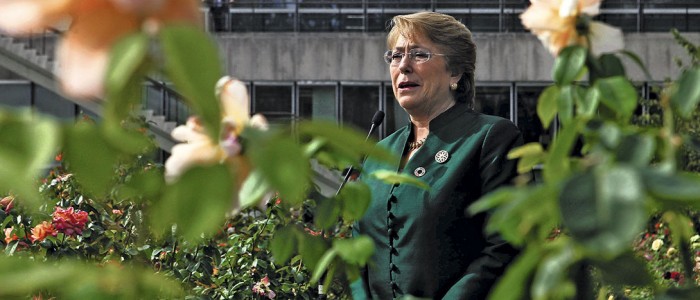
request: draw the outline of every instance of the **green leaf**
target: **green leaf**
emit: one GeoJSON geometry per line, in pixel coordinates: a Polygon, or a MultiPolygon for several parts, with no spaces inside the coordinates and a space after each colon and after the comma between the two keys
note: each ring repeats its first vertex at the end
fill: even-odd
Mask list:
{"type": "Polygon", "coordinates": [[[413,185],[425,190],[429,190],[430,186],[425,182],[419,179],[409,175],[405,174],[400,174],[392,171],[386,170],[377,170],[370,175],[389,184],[408,184],[413,185]]]}
{"type": "Polygon", "coordinates": [[[558,111],[558,104],[557,104],[560,94],[560,90],[558,86],[553,85],[546,88],[540,95],[537,101],[537,114],[542,124],[544,129],[547,129],[556,115],[558,111]]]}
{"type": "Polygon", "coordinates": [[[374,252],[375,247],[371,238],[364,235],[363,235],[349,239],[338,239],[333,241],[333,249],[335,249],[340,257],[345,261],[351,264],[364,265],[368,262],[374,252]]]}
{"type": "MultiPolygon", "coordinates": [[[[513,188],[510,194],[500,195],[501,199],[494,199],[491,201],[503,201],[500,203],[496,203],[500,206],[492,212],[485,231],[490,233],[499,232],[503,239],[516,246],[522,245],[529,239],[533,237],[538,237],[547,238],[551,233],[553,228],[559,227],[559,212],[556,201],[558,190],[549,185],[536,185],[526,188],[513,188]],[[537,207],[537,209],[532,209],[532,207],[537,207]]],[[[485,196],[490,197],[491,193],[485,196]]]]}
{"type": "Polygon", "coordinates": [[[696,204],[700,194],[700,176],[694,173],[689,173],[667,174],[661,172],[650,170],[645,170],[641,173],[648,192],[653,196],[659,199],[664,200],[677,202],[682,205],[692,205],[697,208],[700,208],[700,204],[696,204]]]}
{"type": "Polygon", "coordinates": [[[222,165],[214,165],[212,166],[195,166],[188,170],[173,184],[168,186],[162,199],[153,205],[150,215],[154,233],[161,233],[175,223],[185,239],[197,242],[202,234],[206,235],[215,233],[224,222],[226,213],[233,207],[233,178],[226,166],[222,165]]]}
{"type": "Polygon", "coordinates": [[[535,269],[543,255],[540,247],[534,245],[526,248],[506,270],[506,272],[498,282],[489,296],[489,299],[527,299],[529,295],[528,290],[525,288],[530,285],[530,280],[534,273],[535,269]]]}
{"type": "Polygon", "coordinates": [[[322,229],[328,229],[337,224],[341,209],[340,205],[341,203],[334,198],[318,199],[317,204],[314,216],[314,221],[315,225],[322,229]]]}
{"type": "Polygon", "coordinates": [[[597,80],[594,85],[594,88],[598,89],[600,94],[600,100],[609,108],[616,112],[620,116],[626,120],[630,117],[636,108],[638,100],[638,94],[636,89],[627,78],[619,76],[606,78],[597,80]]]}
{"type": "Polygon", "coordinates": [[[480,213],[488,211],[514,199],[516,194],[522,192],[514,188],[499,188],[494,191],[483,196],[478,200],[469,206],[467,210],[470,215],[474,215],[480,213]]]}
{"type": "Polygon", "coordinates": [[[563,126],[559,133],[555,138],[550,147],[550,152],[545,163],[543,173],[546,181],[555,181],[568,176],[570,169],[570,161],[568,157],[573,147],[577,134],[577,124],[573,123],[568,126],[563,126]]]}
{"type": "Polygon", "coordinates": [[[678,86],[671,98],[671,103],[673,108],[678,115],[685,119],[689,118],[695,110],[697,105],[700,100],[700,67],[694,67],[696,68],[686,70],[677,81],[678,86]]]}
{"type": "Polygon", "coordinates": [[[312,236],[305,234],[300,234],[301,237],[299,241],[299,251],[302,257],[304,263],[309,270],[315,270],[320,266],[319,261],[321,257],[328,248],[325,242],[321,237],[317,236],[312,236]]]}
{"type": "Polygon", "coordinates": [[[86,264],[82,262],[66,259],[50,262],[35,260],[30,260],[18,257],[4,257],[0,258],[0,279],[3,283],[3,287],[13,287],[0,289],[0,299],[22,299],[30,295],[34,295],[39,291],[46,292],[52,296],[62,299],[130,299],[183,298],[184,294],[178,282],[169,278],[163,274],[156,274],[151,270],[135,265],[130,265],[125,262],[123,266],[86,264]]]}
{"type": "MultiPolygon", "coordinates": [[[[359,162],[363,155],[367,155],[367,158],[385,162],[394,161],[397,159],[394,154],[384,148],[376,146],[376,141],[372,140],[365,141],[366,137],[365,134],[351,128],[352,127],[342,128],[333,122],[318,120],[314,121],[303,121],[298,124],[297,131],[301,139],[313,137],[320,140],[325,143],[323,149],[333,157],[340,157],[343,164],[337,167],[344,168],[349,162],[359,167],[359,162]]],[[[319,149],[319,145],[314,145],[314,149],[319,149]]]]}
{"type": "Polygon", "coordinates": [[[317,266],[314,269],[310,283],[313,284],[317,283],[321,278],[337,255],[337,251],[334,247],[325,252],[318,262],[317,266]]]}
{"type": "Polygon", "coordinates": [[[182,25],[170,25],[163,28],[160,32],[160,38],[165,61],[167,75],[175,84],[178,90],[185,98],[187,102],[202,119],[212,139],[218,140],[221,118],[220,105],[215,93],[215,85],[222,75],[221,63],[216,43],[211,36],[194,26],[182,25]]]}
{"type": "Polygon", "coordinates": [[[625,163],[640,167],[644,167],[650,163],[654,155],[656,148],[656,143],[654,137],[644,134],[633,134],[623,137],[619,145],[616,150],[616,155],[618,162],[625,163]]]}
{"type": "Polygon", "coordinates": [[[559,196],[560,205],[563,224],[575,239],[584,245],[594,255],[605,258],[611,258],[624,251],[643,228],[646,223],[646,215],[642,182],[640,176],[633,168],[620,166],[609,167],[601,166],[593,171],[575,175],[564,186],[559,196]]]}
{"type": "Polygon", "coordinates": [[[123,199],[128,198],[132,200],[148,200],[153,198],[160,197],[160,193],[162,192],[165,185],[163,174],[164,173],[160,170],[154,168],[152,169],[138,171],[133,174],[132,175],[130,180],[126,182],[125,186],[119,190],[119,196],[123,199]]]}
{"type": "Polygon", "coordinates": [[[673,237],[672,240],[674,246],[678,249],[688,248],[688,242],[695,233],[693,222],[690,218],[683,213],[679,213],[674,211],[666,211],[662,216],[662,220],[668,224],[671,233],[673,237]]]}
{"type": "Polygon", "coordinates": [[[598,261],[594,264],[600,269],[603,280],[603,283],[618,286],[624,286],[628,285],[639,286],[649,285],[653,284],[653,279],[647,270],[646,264],[631,253],[627,252],[609,261],[598,261]]]}
{"type": "Polygon", "coordinates": [[[99,127],[93,124],[89,124],[85,122],[81,122],[71,127],[66,128],[66,138],[63,151],[66,164],[69,170],[74,173],[76,178],[87,191],[101,196],[106,194],[114,181],[115,168],[121,154],[118,150],[113,148],[110,143],[106,140],[99,127]],[[84,155],[88,149],[90,154],[84,155]]]}
{"type": "Polygon", "coordinates": [[[512,160],[513,159],[517,159],[519,158],[517,166],[518,172],[520,174],[529,172],[538,164],[542,163],[546,157],[546,154],[541,144],[536,142],[532,142],[519,147],[517,147],[509,151],[507,158],[512,160]]]}
{"type": "Polygon", "coordinates": [[[604,122],[598,130],[599,140],[600,138],[600,143],[608,149],[614,149],[619,148],[620,143],[622,139],[622,134],[620,129],[616,123],[610,122],[604,122]]]}
{"type": "Polygon", "coordinates": [[[279,192],[281,198],[292,205],[300,203],[306,198],[306,194],[312,173],[310,164],[308,159],[304,154],[302,147],[296,143],[289,137],[284,137],[280,135],[274,135],[254,142],[249,149],[255,149],[247,152],[253,164],[257,167],[264,178],[271,188],[279,192]]]}
{"type": "Polygon", "coordinates": [[[365,184],[361,182],[347,182],[339,194],[339,199],[342,201],[343,205],[342,215],[344,220],[358,220],[362,217],[369,206],[371,199],[371,193],[369,187],[365,184]]]}
{"type": "Polygon", "coordinates": [[[532,171],[535,167],[543,162],[545,158],[545,154],[540,156],[527,156],[519,159],[517,163],[517,172],[520,174],[524,174],[532,171]]]}
{"type": "Polygon", "coordinates": [[[269,184],[264,179],[261,172],[257,169],[253,169],[243,183],[238,194],[240,204],[242,209],[255,206],[259,203],[262,199],[270,190],[269,184]]]}
{"type": "Polygon", "coordinates": [[[125,119],[134,108],[140,105],[142,97],[142,88],[143,81],[147,68],[146,61],[148,53],[149,41],[148,35],[144,32],[139,31],[119,39],[110,50],[110,59],[108,65],[105,82],[106,88],[107,100],[105,104],[104,117],[108,121],[118,125],[120,120],[125,119]]]}
{"type": "Polygon", "coordinates": [[[533,279],[532,286],[532,295],[534,299],[568,299],[575,295],[575,289],[572,282],[568,278],[568,274],[569,268],[576,262],[576,256],[573,247],[569,246],[561,247],[558,252],[544,257],[533,279]]]}
{"type": "Polygon", "coordinates": [[[586,49],[580,46],[570,46],[563,49],[555,60],[553,70],[553,78],[556,84],[560,86],[571,84],[580,73],[584,66],[586,58],[586,49]]]}
{"type": "Polygon", "coordinates": [[[623,65],[619,58],[614,54],[602,54],[599,59],[602,70],[602,77],[625,76],[625,70],[623,65]]]}
{"type": "Polygon", "coordinates": [[[290,226],[286,226],[279,229],[275,231],[274,236],[271,241],[271,250],[276,264],[281,265],[285,264],[292,256],[296,250],[297,246],[297,238],[298,232],[295,228],[290,226]]]}
{"type": "Polygon", "coordinates": [[[518,147],[514,148],[507,153],[507,158],[510,160],[518,158],[529,156],[539,156],[543,154],[544,150],[541,144],[537,142],[531,142],[518,147]]]}
{"type": "Polygon", "coordinates": [[[62,138],[58,125],[51,119],[31,114],[29,110],[23,111],[6,111],[0,110],[0,147],[0,194],[13,194],[25,200],[28,204],[41,205],[35,181],[43,173],[53,157],[62,138]]]}
{"type": "Polygon", "coordinates": [[[585,94],[584,98],[577,98],[581,101],[576,102],[577,108],[577,114],[586,117],[592,117],[596,113],[600,100],[600,91],[595,88],[587,88],[585,94]]]}
{"type": "Polygon", "coordinates": [[[128,131],[120,126],[121,120],[117,122],[105,122],[101,124],[101,131],[104,137],[105,141],[109,143],[112,148],[121,153],[132,155],[145,154],[143,153],[148,152],[149,148],[152,144],[150,138],[141,132],[135,131],[128,131]]]}
{"type": "Polygon", "coordinates": [[[576,87],[571,85],[563,86],[557,100],[558,110],[559,114],[558,114],[560,122],[565,126],[570,124],[573,118],[574,104],[578,96],[576,87]]]}

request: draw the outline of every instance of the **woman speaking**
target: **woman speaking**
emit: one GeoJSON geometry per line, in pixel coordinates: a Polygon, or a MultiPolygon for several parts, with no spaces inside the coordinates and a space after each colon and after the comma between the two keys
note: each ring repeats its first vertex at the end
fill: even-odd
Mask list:
{"type": "Polygon", "coordinates": [[[383,57],[389,65],[393,91],[398,104],[409,114],[410,123],[378,143],[401,158],[389,163],[370,160],[365,163],[360,179],[368,184],[372,192],[372,201],[365,216],[354,226],[354,233],[369,235],[375,242],[375,252],[359,280],[352,284],[354,299],[394,299],[406,295],[434,299],[484,299],[517,251],[497,236],[487,236],[484,231],[486,219],[484,215],[467,215],[466,208],[483,195],[510,181],[516,174],[516,162],[506,158],[509,150],[522,144],[522,139],[516,126],[506,119],[480,114],[472,110],[475,94],[474,83],[476,48],[469,30],[451,16],[429,11],[394,17],[387,39],[388,50],[383,57]],[[426,182],[431,189],[425,190],[409,184],[391,185],[367,175],[377,170],[390,170],[408,174],[426,182]]]}

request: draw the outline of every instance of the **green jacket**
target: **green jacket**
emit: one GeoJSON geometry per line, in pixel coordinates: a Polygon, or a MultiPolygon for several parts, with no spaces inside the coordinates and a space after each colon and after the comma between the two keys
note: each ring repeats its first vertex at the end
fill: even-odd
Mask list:
{"type": "MultiPolygon", "coordinates": [[[[362,277],[351,285],[354,299],[392,299],[407,295],[435,299],[484,299],[506,266],[518,252],[496,236],[485,236],[485,215],[469,216],[465,209],[483,195],[510,181],[516,174],[516,161],[505,158],[509,150],[522,144],[522,137],[514,124],[503,118],[476,113],[463,104],[459,103],[430,122],[430,132],[424,144],[406,164],[402,172],[421,179],[431,186],[427,191],[410,184],[390,185],[369,176],[373,171],[384,169],[399,171],[400,160],[388,164],[369,160],[365,164],[360,178],[369,185],[372,192],[372,201],[365,215],[354,227],[354,233],[371,236],[375,243],[375,252],[362,277]]],[[[413,127],[409,124],[378,143],[399,155],[404,152],[413,127]]]]}

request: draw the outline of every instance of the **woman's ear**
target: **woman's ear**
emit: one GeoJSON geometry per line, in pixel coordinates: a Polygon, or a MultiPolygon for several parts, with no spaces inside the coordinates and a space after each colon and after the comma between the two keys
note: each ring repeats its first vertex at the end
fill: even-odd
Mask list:
{"type": "Polygon", "coordinates": [[[459,84],[459,83],[461,79],[463,74],[462,73],[458,74],[453,73],[451,77],[452,78],[451,83],[454,83],[459,84]]]}

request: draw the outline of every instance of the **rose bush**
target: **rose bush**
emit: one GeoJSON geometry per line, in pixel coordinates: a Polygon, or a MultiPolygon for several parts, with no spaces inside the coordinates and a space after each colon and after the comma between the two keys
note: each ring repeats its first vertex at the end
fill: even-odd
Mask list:
{"type": "MultiPolygon", "coordinates": [[[[5,254],[30,258],[48,264],[59,259],[78,259],[99,266],[113,265],[124,268],[133,263],[143,265],[180,283],[183,295],[189,298],[246,299],[315,299],[319,297],[317,286],[310,283],[311,276],[300,255],[294,255],[286,265],[276,262],[271,252],[271,240],[277,230],[287,225],[298,227],[310,237],[318,237],[318,232],[310,215],[310,202],[306,203],[307,210],[294,210],[276,196],[261,210],[256,207],[247,209],[225,221],[217,232],[196,243],[181,239],[176,229],[161,238],[151,235],[143,219],[148,207],[147,198],[136,201],[122,201],[90,199],[81,189],[80,184],[60,165],[50,171],[40,187],[44,202],[38,214],[27,209],[20,199],[12,196],[3,197],[0,204],[6,213],[0,219],[3,226],[5,254]]],[[[122,178],[122,184],[129,184],[129,179],[144,169],[161,168],[145,160],[121,164],[114,177],[122,178]]],[[[329,299],[348,299],[344,281],[334,280],[327,294],[329,299]]],[[[48,289],[33,292],[44,297],[67,295],[59,291],[48,289]]],[[[117,184],[113,192],[117,194],[122,187],[117,184]]],[[[345,236],[346,231],[334,233],[345,236]]]]}

